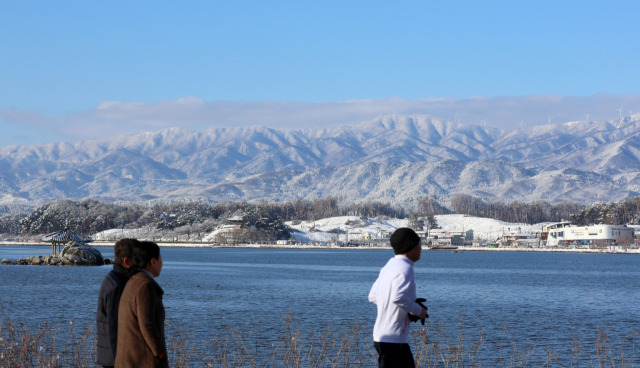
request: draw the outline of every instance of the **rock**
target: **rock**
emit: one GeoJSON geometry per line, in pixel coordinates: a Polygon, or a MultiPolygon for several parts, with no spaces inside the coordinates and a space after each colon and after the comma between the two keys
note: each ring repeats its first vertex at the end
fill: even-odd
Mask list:
{"type": "Polygon", "coordinates": [[[16,262],[12,262],[6,259],[0,260],[0,264],[33,265],[65,265],[69,266],[78,265],[96,265],[111,264],[110,260],[103,258],[102,254],[97,249],[82,243],[69,242],[58,255],[52,256],[35,256],[17,260],[16,262]]]}
{"type": "Polygon", "coordinates": [[[63,249],[60,254],[61,258],[72,256],[72,258],[76,264],[97,265],[104,265],[104,259],[101,254],[98,250],[90,246],[84,244],[73,242],[69,242],[63,249]],[[78,259],[74,258],[77,257],[78,259]]]}
{"type": "Polygon", "coordinates": [[[43,258],[43,263],[47,265],[57,265],[61,263],[60,258],[56,256],[47,256],[43,258]]]}

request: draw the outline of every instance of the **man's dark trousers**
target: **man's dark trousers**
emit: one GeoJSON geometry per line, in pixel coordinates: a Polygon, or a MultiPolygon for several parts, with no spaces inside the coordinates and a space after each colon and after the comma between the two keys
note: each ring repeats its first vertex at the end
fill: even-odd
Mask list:
{"type": "Polygon", "coordinates": [[[374,342],[374,346],[379,355],[378,362],[380,368],[415,368],[415,365],[413,357],[409,344],[397,343],[374,342]]]}

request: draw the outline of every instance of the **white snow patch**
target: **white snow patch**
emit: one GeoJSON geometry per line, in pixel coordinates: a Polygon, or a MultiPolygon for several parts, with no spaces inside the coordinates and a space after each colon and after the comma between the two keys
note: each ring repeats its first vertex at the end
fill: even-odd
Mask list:
{"type": "MultiPolygon", "coordinates": [[[[343,242],[347,240],[358,241],[367,237],[374,239],[383,239],[385,234],[390,234],[398,228],[408,226],[408,219],[391,219],[363,218],[356,216],[341,216],[310,221],[291,221],[286,224],[296,231],[291,234],[294,243],[330,244],[338,241],[343,242]],[[327,231],[339,229],[343,232],[338,236],[327,231]]],[[[483,240],[493,242],[500,238],[502,234],[508,232],[531,233],[540,232],[547,223],[531,225],[510,223],[492,219],[455,214],[456,215],[439,215],[435,217],[439,227],[444,230],[457,231],[474,230],[474,241],[483,240]]],[[[142,228],[138,229],[112,229],[92,235],[95,242],[113,242],[118,239],[127,237],[141,239],[146,239],[149,233],[148,229],[142,228]]],[[[201,244],[215,243],[220,233],[228,233],[238,228],[236,225],[223,225],[192,243],[201,244]]],[[[189,239],[177,239],[168,235],[163,241],[189,243],[189,239]]]]}
{"type": "Polygon", "coordinates": [[[482,240],[495,241],[504,233],[517,231],[523,233],[529,233],[542,232],[542,227],[548,223],[530,225],[510,223],[492,219],[469,216],[457,214],[452,215],[443,215],[435,216],[438,224],[441,229],[456,231],[461,231],[474,230],[474,240],[482,240]]]}
{"type": "MultiPolygon", "coordinates": [[[[301,242],[333,242],[337,235],[326,232],[337,228],[349,233],[349,239],[356,240],[367,232],[375,239],[383,232],[392,233],[395,229],[408,226],[408,219],[393,219],[381,220],[374,218],[362,219],[356,216],[342,216],[313,221],[304,221],[294,226],[291,222],[286,223],[297,231],[291,235],[295,240],[301,242]],[[361,224],[354,226],[346,225],[347,222],[361,224]],[[315,227],[315,231],[310,230],[315,227]]],[[[457,231],[474,230],[474,240],[481,240],[494,241],[501,237],[503,233],[516,231],[526,233],[541,232],[543,224],[530,225],[509,223],[492,219],[455,214],[456,215],[439,215],[435,217],[439,227],[444,230],[457,231]]],[[[345,241],[346,235],[342,234],[339,241],[345,241]]]]}

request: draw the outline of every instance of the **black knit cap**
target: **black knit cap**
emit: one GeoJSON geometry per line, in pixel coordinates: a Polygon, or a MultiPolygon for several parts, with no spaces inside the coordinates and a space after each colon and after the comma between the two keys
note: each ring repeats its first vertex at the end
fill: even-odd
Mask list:
{"type": "Polygon", "coordinates": [[[405,254],[408,252],[420,243],[420,239],[418,235],[412,229],[408,228],[399,228],[390,236],[390,243],[396,255],[397,254],[405,254]]]}

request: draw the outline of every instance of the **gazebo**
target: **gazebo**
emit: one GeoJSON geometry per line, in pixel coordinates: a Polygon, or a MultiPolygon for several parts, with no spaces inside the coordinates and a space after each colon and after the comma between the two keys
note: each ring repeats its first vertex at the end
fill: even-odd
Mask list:
{"type": "Polygon", "coordinates": [[[51,242],[52,246],[52,255],[57,255],[63,248],[68,242],[73,241],[77,243],[84,244],[94,241],[91,237],[77,234],[70,230],[68,226],[65,226],[64,230],[57,232],[49,234],[43,237],[42,240],[46,242],[51,242]]]}

